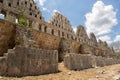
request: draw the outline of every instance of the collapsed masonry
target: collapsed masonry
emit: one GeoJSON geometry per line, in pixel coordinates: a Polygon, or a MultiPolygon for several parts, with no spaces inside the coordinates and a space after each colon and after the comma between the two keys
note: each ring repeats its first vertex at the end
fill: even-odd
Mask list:
{"type": "Polygon", "coordinates": [[[80,25],[77,27],[77,31],[76,33],[74,32],[69,20],[64,16],[61,14],[57,12],[54,15],[50,20],[49,22],[45,22],[43,17],[37,6],[33,0],[0,0],[0,14],[1,12],[5,16],[5,20],[0,20],[0,57],[1,55],[0,62],[0,74],[3,75],[14,76],[35,75],[48,73],[57,72],[58,70],[58,60],[63,62],[64,57],[67,53],[86,54],[90,54],[92,55],[106,57],[110,57],[113,52],[113,51],[107,44],[107,43],[100,40],[97,42],[96,38],[94,34],[95,33],[91,33],[89,38],[84,27],[80,25]],[[20,26],[18,22],[20,18],[24,18],[27,22],[27,26],[25,27],[24,25],[20,26]],[[29,64],[30,66],[29,68],[21,62],[26,62],[25,64],[29,64]],[[44,61],[46,65],[41,66],[44,61]],[[12,52],[9,52],[9,49],[13,49],[12,52]],[[14,61],[18,61],[19,64],[18,64],[14,61]],[[19,51],[24,51],[20,53],[19,51]],[[41,70],[37,72],[36,70],[41,70]],[[21,59],[21,58],[25,58],[26,59],[21,59]],[[50,68],[52,65],[52,69],[50,68]],[[38,61],[36,61],[37,58],[38,61]],[[28,68],[27,70],[26,67],[28,68]]]}

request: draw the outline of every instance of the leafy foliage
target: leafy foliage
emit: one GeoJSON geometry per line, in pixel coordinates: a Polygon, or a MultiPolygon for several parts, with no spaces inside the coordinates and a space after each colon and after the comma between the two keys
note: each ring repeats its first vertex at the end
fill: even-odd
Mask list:
{"type": "Polygon", "coordinates": [[[24,14],[25,10],[24,9],[20,9],[19,12],[22,14],[24,14]]]}
{"type": "Polygon", "coordinates": [[[18,24],[23,25],[26,27],[27,27],[28,23],[27,25],[27,20],[24,18],[19,18],[18,20],[18,24]]]}

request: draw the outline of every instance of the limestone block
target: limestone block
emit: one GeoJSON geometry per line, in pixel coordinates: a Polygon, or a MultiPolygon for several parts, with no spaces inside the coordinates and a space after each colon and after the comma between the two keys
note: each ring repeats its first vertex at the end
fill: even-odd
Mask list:
{"type": "Polygon", "coordinates": [[[7,64],[8,70],[7,71],[7,75],[12,76],[20,76],[21,74],[21,67],[22,63],[21,65],[22,61],[21,63],[22,58],[20,59],[18,59],[16,55],[13,53],[9,53],[8,55],[7,64]]]}

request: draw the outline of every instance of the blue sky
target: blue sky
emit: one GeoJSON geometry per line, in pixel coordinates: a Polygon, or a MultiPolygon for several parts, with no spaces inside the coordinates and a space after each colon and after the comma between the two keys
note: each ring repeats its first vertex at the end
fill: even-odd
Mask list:
{"type": "Polygon", "coordinates": [[[40,10],[46,21],[48,21],[53,15],[55,11],[59,12],[65,16],[70,20],[71,24],[75,30],[78,25],[83,25],[87,31],[88,35],[90,32],[94,32],[97,37],[97,39],[102,39],[103,41],[107,41],[109,43],[116,41],[120,41],[120,0],[34,0],[37,4],[39,6],[40,10]]]}

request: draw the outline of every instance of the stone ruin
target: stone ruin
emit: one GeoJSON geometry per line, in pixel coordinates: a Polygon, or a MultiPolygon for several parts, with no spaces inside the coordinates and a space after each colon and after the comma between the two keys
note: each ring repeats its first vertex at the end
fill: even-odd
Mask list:
{"type": "MultiPolygon", "coordinates": [[[[56,12],[48,22],[45,22],[43,17],[36,4],[33,0],[0,0],[0,13],[4,15],[4,20],[0,19],[0,71],[0,75],[15,76],[16,76],[37,75],[42,74],[58,72],[58,62],[64,60],[65,64],[65,66],[68,66],[67,62],[71,65],[75,64],[75,66],[79,69],[92,67],[92,63],[87,60],[92,59],[88,56],[84,55],[100,56],[103,58],[94,57],[92,61],[98,60],[97,61],[102,64],[99,60],[103,59],[103,60],[107,61],[106,64],[107,66],[107,63],[112,63],[107,59],[107,60],[104,58],[109,58],[113,53],[113,50],[108,46],[106,42],[101,41],[101,40],[97,41],[94,33],[90,33],[90,38],[89,38],[85,29],[84,26],[80,25],[77,27],[77,31],[76,34],[73,30],[72,26],[67,18],[61,14],[57,12],[56,12]],[[19,24],[19,19],[22,18],[26,20],[27,26],[19,24]],[[76,53],[72,56],[76,59],[69,57],[66,58],[65,56],[71,53],[76,53]],[[85,64],[82,64],[81,60],[82,58],[85,64]],[[81,68],[81,64],[83,65],[81,68]],[[76,56],[79,55],[81,56],[76,56]]],[[[117,63],[115,62],[113,61],[113,63],[117,63]]]]}
{"type": "Polygon", "coordinates": [[[23,18],[27,19],[28,26],[33,26],[34,25],[35,27],[36,22],[39,21],[44,21],[44,19],[39,9],[36,4],[33,0],[0,0],[0,13],[1,13],[5,16],[5,20],[7,20],[13,23],[16,23],[18,19],[22,17],[23,18]]]}
{"type": "Polygon", "coordinates": [[[3,57],[0,58],[0,75],[9,76],[20,76],[33,75],[37,75],[51,73],[58,72],[58,56],[57,51],[53,50],[47,50],[41,49],[37,48],[39,49],[33,48],[23,47],[18,46],[18,47],[13,48],[15,49],[9,49],[7,54],[6,52],[3,57]]]}
{"type": "Polygon", "coordinates": [[[99,56],[95,56],[88,54],[79,54],[69,53],[71,54],[66,54],[64,58],[64,63],[65,67],[66,67],[71,70],[81,70],[91,68],[101,67],[115,64],[120,64],[120,59],[107,58],[99,56]]]}
{"type": "Polygon", "coordinates": [[[53,73],[58,72],[58,51],[56,50],[51,50],[39,48],[39,47],[35,42],[32,34],[32,30],[30,29],[26,29],[24,26],[14,25],[9,22],[5,21],[1,20],[3,21],[0,21],[0,28],[1,29],[4,31],[0,33],[3,33],[0,35],[4,37],[0,38],[1,42],[1,50],[3,50],[4,54],[0,57],[0,75],[5,76],[17,76],[22,77],[20,76],[34,75],[38,75],[42,74],[53,73]],[[10,27],[10,30],[7,30],[7,27],[10,27]],[[4,24],[6,25],[1,25],[1,24],[5,23],[4,24]],[[8,45],[6,45],[2,44],[4,43],[8,45]],[[11,44],[13,45],[10,45],[11,44]],[[3,49],[4,47],[4,50],[3,49]],[[5,53],[4,51],[5,50],[5,53]]]}

